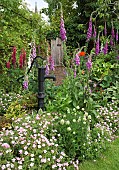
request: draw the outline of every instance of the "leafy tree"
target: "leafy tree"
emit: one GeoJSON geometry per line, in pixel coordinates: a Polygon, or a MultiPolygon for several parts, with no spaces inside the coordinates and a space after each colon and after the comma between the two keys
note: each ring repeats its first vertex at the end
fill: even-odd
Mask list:
{"type": "Polygon", "coordinates": [[[0,38],[1,42],[0,47],[0,55],[2,58],[2,60],[0,60],[1,70],[5,66],[5,62],[11,57],[12,47],[15,46],[17,47],[18,58],[22,48],[24,48],[27,52],[28,55],[27,56],[29,55],[29,43],[34,40],[37,46],[39,45],[41,48],[41,52],[43,56],[46,56],[47,46],[47,44],[45,38],[46,33],[45,33],[48,28],[48,27],[42,19],[41,14],[32,12],[27,8],[26,4],[21,1],[23,0],[12,0],[8,1],[4,0],[0,2],[0,18],[1,22],[0,23],[0,38]]]}

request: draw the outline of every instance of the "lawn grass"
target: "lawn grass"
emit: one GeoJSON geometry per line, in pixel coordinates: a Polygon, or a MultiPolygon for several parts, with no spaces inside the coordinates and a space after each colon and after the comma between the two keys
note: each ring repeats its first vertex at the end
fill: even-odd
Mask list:
{"type": "Polygon", "coordinates": [[[109,143],[109,147],[102,156],[101,158],[95,161],[86,161],[81,164],[79,168],[79,170],[119,170],[119,138],[118,138],[110,144],[109,143]]]}

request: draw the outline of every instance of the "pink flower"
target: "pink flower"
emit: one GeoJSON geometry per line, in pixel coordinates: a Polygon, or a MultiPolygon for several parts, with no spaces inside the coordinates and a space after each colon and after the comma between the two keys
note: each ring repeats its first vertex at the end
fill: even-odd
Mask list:
{"type": "Polygon", "coordinates": [[[92,17],[90,17],[89,25],[87,33],[87,43],[89,41],[92,35],[92,17]]]}
{"type": "Polygon", "coordinates": [[[20,54],[19,62],[19,66],[22,70],[23,64],[23,56],[24,55],[20,54]]]}
{"type": "Polygon", "coordinates": [[[10,68],[10,62],[9,60],[6,64],[6,66],[9,70],[10,68]]]}
{"type": "Polygon", "coordinates": [[[78,54],[76,54],[76,56],[74,60],[75,60],[75,64],[78,65],[80,65],[80,59],[78,54]]]}
{"type": "Polygon", "coordinates": [[[54,61],[51,55],[49,58],[50,67],[51,68],[49,69],[54,71],[55,69],[54,65],[54,61]]]}
{"type": "Polygon", "coordinates": [[[16,47],[13,47],[12,59],[12,63],[15,68],[16,65],[16,47]]]}
{"type": "Polygon", "coordinates": [[[19,150],[19,153],[22,154],[22,150],[19,150]]]}
{"type": "Polygon", "coordinates": [[[3,142],[2,147],[6,148],[10,148],[10,145],[8,143],[4,143],[3,142]]]}
{"type": "Polygon", "coordinates": [[[46,158],[42,158],[41,161],[41,163],[46,163],[46,158]]]}
{"type": "Polygon", "coordinates": [[[63,17],[62,15],[60,22],[60,36],[62,41],[66,41],[67,37],[66,36],[66,31],[64,26],[64,22],[63,17]]]}

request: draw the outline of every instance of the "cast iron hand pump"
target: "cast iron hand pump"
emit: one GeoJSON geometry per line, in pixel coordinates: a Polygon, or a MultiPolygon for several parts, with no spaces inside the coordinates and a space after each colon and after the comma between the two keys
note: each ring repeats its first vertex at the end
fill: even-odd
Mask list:
{"type": "MultiPolygon", "coordinates": [[[[45,69],[47,68],[43,67],[39,67],[38,63],[36,61],[37,58],[42,58],[40,59],[45,60],[40,56],[36,56],[33,60],[31,64],[31,66],[28,71],[27,74],[29,73],[32,68],[34,63],[36,62],[36,65],[38,69],[38,111],[40,109],[44,110],[45,109],[44,100],[45,97],[44,86],[45,79],[53,79],[53,81],[56,81],[56,79],[54,75],[45,75],[45,69]]],[[[23,78],[24,76],[21,77],[16,80],[19,81],[19,79],[23,78]]]]}

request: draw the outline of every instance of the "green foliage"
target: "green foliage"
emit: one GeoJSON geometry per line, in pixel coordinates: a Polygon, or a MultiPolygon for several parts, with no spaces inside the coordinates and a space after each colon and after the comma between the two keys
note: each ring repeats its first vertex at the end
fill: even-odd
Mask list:
{"type": "Polygon", "coordinates": [[[22,96],[18,95],[16,95],[20,97],[16,98],[18,99],[12,102],[11,103],[6,111],[5,116],[8,120],[9,119],[21,117],[26,113],[32,109],[38,108],[37,107],[37,98],[36,94],[33,94],[32,92],[29,92],[22,94],[22,96]]]}
{"type": "Polygon", "coordinates": [[[26,113],[25,109],[19,104],[17,100],[13,102],[12,102],[8,108],[5,115],[6,118],[9,119],[21,117],[26,113]]]}

